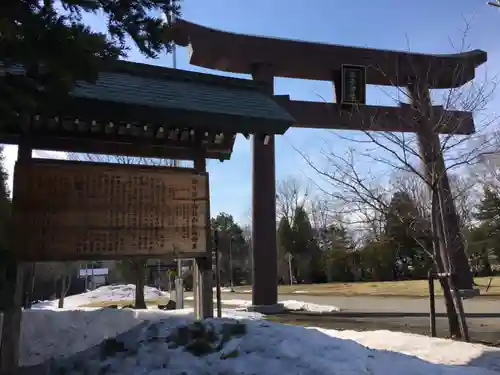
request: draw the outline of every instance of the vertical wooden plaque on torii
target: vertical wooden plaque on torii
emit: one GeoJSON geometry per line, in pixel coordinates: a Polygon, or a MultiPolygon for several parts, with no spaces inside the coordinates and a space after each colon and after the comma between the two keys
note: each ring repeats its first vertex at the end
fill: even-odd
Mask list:
{"type": "Polygon", "coordinates": [[[349,65],[345,64],[341,66],[341,83],[340,81],[341,88],[340,93],[341,91],[340,101],[342,105],[362,105],[366,104],[366,66],[349,65]]]}

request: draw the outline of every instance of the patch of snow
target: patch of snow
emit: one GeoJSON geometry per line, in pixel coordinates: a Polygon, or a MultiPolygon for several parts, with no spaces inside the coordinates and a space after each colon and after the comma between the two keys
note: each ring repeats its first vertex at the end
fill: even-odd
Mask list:
{"type": "MultiPolygon", "coordinates": [[[[221,292],[225,293],[228,292],[232,292],[233,290],[229,287],[222,287],[220,288],[221,292]]],[[[215,287],[213,287],[213,291],[216,292],[217,288],[215,287]]]]}
{"type": "MultiPolygon", "coordinates": [[[[294,375],[389,375],[394,374],[417,375],[498,375],[493,369],[500,368],[500,350],[483,346],[386,331],[366,332],[339,331],[283,325],[278,323],[268,322],[240,312],[231,312],[227,315],[240,320],[251,316],[255,319],[242,321],[247,325],[246,334],[232,337],[217,351],[201,356],[195,356],[187,351],[182,346],[174,347],[165,340],[176,328],[192,320],[184,310],[170,312],[103,309],[86,310],[77,311],[34,310],[25,312],[23,318],[23,334],[21,344],[21,360],[23,364],[38,363],[50,356],[67,356],[111,335],[113,330],[130,328],[132,324],[147,320],[147,325],[134,336],[135,349],[124,356],[117,355],[101,360],[97,354],[84,360],[83,365],[97,370],[107,368],[107,373],[126,375],[148,374],[233,375],[248,374],[271,375],[281,374],[294,375]],[[488,356],[490,361],[480,361],[488,356]]],[[[202,323],[220,333],[228,319],[210,319],[202,323]]],[[[65,374],[74,375],[78,373],[69,371],[65,374]]]]}
{"type": "Polygon", "coordinates": [[[332,335],[333,331],[335,337],[353,340],[371,349],[391,351],[413,356],[435,364],[445,363],[451,365],[466,365],[475,364],[481,367],[487,367],[480,365],[487,364],[490,369],[500,372],[500,349],[477,344],[472,344],[460,341],[456,341],[436,338],[409,333],[386,331],[369,331],[365,332],[349,331],[335,331],[319,328],[313,328],[328,335],[332,335]]]}
{"type": "MultiPolygon", "coordinates": [[[[299,301],[291,300],[285,301],[279,301],[284,305],[285,309],[296,311],[303,311],[321,313],[332,312],[336,312],[341,310],[335,306],[325,305],[321,305],[299,301]]],[[[241,308],[247,308],[251,306],[252,302],[248,300],[232,299],[223,299],[222,304],[229,306],[237,306],[241,308]]],[[[190,296],[185,298],[185,300],[194,300],[194,297],[190,296]]],[[[213,299],[214,303],[216,302],[216,299],[213,299]]]]}
{"type": "Polygon", "coordinates": [[[325,305],[320,305],[312,303],[308,303],[300,301],[290,300],[280,302],[286,309],[296,311],[303,311],[321,313],[333,312],[337,312],[341,310],[341,309],[335,306],[325,305]]]}
{"type": "Polygon", "coordinates": [[[233,306],[244,307],[248,307],[252,305],[252,302],[248,300],[232,299],[223,299],[222,302],[224,305],[233,306]]]}
{"type": "MultiPolygon", "coordinates": [[[[24,310],[22,316],[20,354],[20,365],[25,366],[35,365],[51,358],[67,357],[92,347],[106,339],[111,338],[128,331],[146,321],[153,322],[168,319],[188,318],[193,321],[193,309],[187,309],[167,311],[157,310],[112,309],[102,308],[81,308],[79,309],[42,309],[24,310]]],[[[223,316],[235,319],[261,319],[262,315],[258,313],[252,313],[227,309],[222,309],[223,316]]]]}
{"type": "MultiPolygon", "coordinates": [[[[336,337],[354,340],[359,343],[369,348],[380,350],[385,350],[396,351],[405,354],[415,356],[435,364],[444,363],[455,365],[465,365],[471,362],[480,362],[487,361],[486,354],[496,357],[495,364],[495,369],[500,372],[500,349],[487,347],[482,345],[429,337],[415,334],[387,331],[369,331],[365,332],[349,331],[339,331],[335,333],[336,337]]],[[[318,329],[328,335],[330,331],[318,328],[318,329]]]]}
{"type": "MultiPolygon", "coordinates": [[[[101,302],[108,302],[133,301],[135,297],[135,286],[130,284],[128,285],[112,285],[104,286],[82,294],[66,297],[64,304],[65,308],[75,308],[85,306],[92,303],[101,302]]],[[[287,310],[315,312],[319,313],[341,311],[338,307],[326,305],[320,305],[292,300],[289,300],[281,302],[287,310]]],[[[155,288],[145,286],[145,300],[155,300],[161,298],[169,298],[169,293],[161,291],[155,288]]],[[[223,305],[233,306],[237,306],[241,308],[246,308],[251,306],[251,301],[238,299],[222,299],[223,305]]],[[[57,307],[58,300],[53,301],[45,301],[33,305],[33,309],[53,309],[57,307]]],[[[194,299],[191,295],[184,299],[191,302],[194,299]]]]}
{"type": "MultiPolygon", "coordinates": [[[[109,285],[103,286],[91,291],[77,295],[69,296],[65,298],[64,303],[65,308],[74,308],[87,305],[96,302],[110,302],[133,301],[135,298],[135,285],[131,284],[125,285],[118,284],[116,285],[109,285]]],[[[145,286],[144,289],[144,293],[146,301],[151,300],[155,300],[161,298],[169,298],[171,294],[159,290],[153,287],[145,286]]],[[[34,304],[32,308],[39,309],[51,309],[57,307],[58,300],[52,301],[45,301],[34,304]]]]}

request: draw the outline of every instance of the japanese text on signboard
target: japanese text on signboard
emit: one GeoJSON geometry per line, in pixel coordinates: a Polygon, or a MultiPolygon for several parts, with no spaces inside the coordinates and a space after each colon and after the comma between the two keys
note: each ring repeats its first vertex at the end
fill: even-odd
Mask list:
{"type": "Polygon", "coordinates": [[[16,164],[14,187],[14,223],[24,234],[15,241],[19,252],[29,257],[51,260],[61,259],[110,258],[129,256],[196,254],[207,252],[206,242],[208,203],[208,175],[180,169],[62,162],[34,161],[32,164],[16,164]]]}

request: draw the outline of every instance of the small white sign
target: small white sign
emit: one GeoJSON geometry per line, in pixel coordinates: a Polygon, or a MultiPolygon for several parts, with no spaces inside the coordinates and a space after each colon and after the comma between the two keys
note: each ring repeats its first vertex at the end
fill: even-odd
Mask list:
{"type": "Polygon", "coordinates": [[[103,276],[108,275],[108,271],[109,272],[108,268],[98,268],[94,269],[80,269],[79,274],[80,277],[91,276],[103,276]]]}

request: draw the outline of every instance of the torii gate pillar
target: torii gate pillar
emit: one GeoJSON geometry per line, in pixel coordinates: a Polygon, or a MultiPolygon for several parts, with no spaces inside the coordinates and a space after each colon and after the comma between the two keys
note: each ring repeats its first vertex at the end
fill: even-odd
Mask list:
{"type": "MultiPolygon", "coordinates": [[[[264,312],[271,312],[281,309],[277,304],[278,296],[277,288],[278,284],[277,269],[278,264],[277,253],[276,220],[276,189],[275,166],[275,152],[274,135],[267,135],[263,132],[254,135],[252,141],[253,152],[252,161],[252,228],[253,272],[252,303],[255,309],[264,312]]],[[[261,64],[255,66],[252,73],[253,79],[258,82],[262,89],[272,95],[274,90],[274,78],[271,66],[261,64]]]]}

